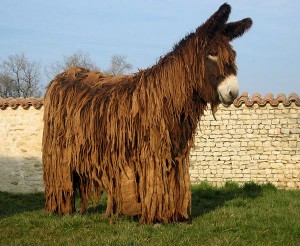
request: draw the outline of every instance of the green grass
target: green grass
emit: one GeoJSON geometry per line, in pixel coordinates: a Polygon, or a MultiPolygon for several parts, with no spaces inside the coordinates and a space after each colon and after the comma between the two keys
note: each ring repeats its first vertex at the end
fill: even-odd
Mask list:
{"type": "Polygon", "coordinates": [[[212,187],[205,183],[192,187],[192,224],[170,224],[158,226],[151,226],[145,225],[137,226],[137,222],[123,216],[113,222],[104,217],[105,198],[99,206],[93,208],[92,205],[87,214],[83,215],[76,213],[71,216],[58,217],[47,213],[43,210],[44,204],[44,194],[15,194],[0,192],[0,245],[186,245],[300,245],[300,191],[277,190],[273,185],[257,185],[253,183],[248,183],[241,187],[234,183],[228,183],[222,188],[212,187]]]}

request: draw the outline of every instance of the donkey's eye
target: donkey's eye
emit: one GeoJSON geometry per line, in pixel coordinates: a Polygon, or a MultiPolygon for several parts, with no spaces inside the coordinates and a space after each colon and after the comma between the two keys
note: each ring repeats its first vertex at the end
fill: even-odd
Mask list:
{"type": "Polygon", "coordinates": [[[218,52],[216,51],[211,51],[210,50],[209,55],[214,56],[218,56],[218,52]]]}
{"type": "Polygon", "coordinates": [[[208,57],[210,60],[217,62],[218,60],[218,55],[217,54],[215,55],[209,54],[208,57]]]}

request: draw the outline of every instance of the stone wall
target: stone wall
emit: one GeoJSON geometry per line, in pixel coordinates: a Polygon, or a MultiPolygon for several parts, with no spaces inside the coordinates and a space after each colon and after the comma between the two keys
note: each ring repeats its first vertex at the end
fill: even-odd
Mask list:
{"type": "Polygon", "coordinates": [[[0,191],[19,192],[30,192],[43,191],[43,181],[42,177],[43,173],[41,155],[41,148],[43,128],[43,113],[42,100],[35,99],[31,101],[27,100],[15,100],[5,101],[0,99],[0,191]]]}
{"type": "Polygon", "coordinates": [[[241,184],[250,181],[261,183],[269,182],[279,187],[285,188],[300,189],[300,105],[299,101],[292,102],[287,100],[276,101],[270,96],[263,99],[251,100],[244,99],[244,104],[242,98],[232,106],[228,108],[221,107],[215,116],[217,120],[214,120],[209,110],[206,116],[202,118],[200,126],[195,138],[195,148],[191,151],[190,158],[191,166],[190,171],[192,183],[196,183],[205,180],[217,186],[223,185],[227,181],[235,181],[241,184]]]}
{"type": "MultiPolygon", "coordinates": [[[[241,184],[248,181],[253,181],[259,183],[271,182],[278,187],[285,188],[300,189],[300,99],[294,94],[287,98],[280,94],[275,100],[271,94],[263,98],[255,94],[251,99],[244,93],[228,108],[221,106],[215,116],[216,121],[208,110],[203,117],[195,137],[195,145],[190,155],[191,169],[190,167],[191,180],[194,184],[205,180],[214,185],[222,185],[227,181],[235,181],[241,184]]],[[[43,191],[41,152],[43,121],[43,103],[42,99],[0,99],[0,191],[21,192],[30,192],[43,191]]]]}

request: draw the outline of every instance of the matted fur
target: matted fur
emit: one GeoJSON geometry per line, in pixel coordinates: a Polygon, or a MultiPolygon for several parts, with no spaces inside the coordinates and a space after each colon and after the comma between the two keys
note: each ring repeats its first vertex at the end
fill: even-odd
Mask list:
{"type": "Polygon", "coordinates": [[[44,99],[44,119],[43,156],[46,202],[46,210],[58,214],[73,213],[75,205],[74,190],[79,187],[81,199],[81,210],[86,211],[89,199],[98,200],[105,189],[108,197],[106,215],[113,216],[121,212],[126,215],[140,215],[140,223],[174,222],[188,219],[191,206],[189,167],[189,151],[193,145],[196,126],[208,103],[215,109],[220,102],[217,91],[217,86],[228,74],[236,74],[235,53],[228,42],[236,36],[240,36],[252,25],[251,18],[238,22],[226,24],[230,11],[230,5],[224,4],[209,20],[183,40],[154,66],[131,75],[113,77],[104,75],[98,72],[72,67],[60,74],[50,83],[44,99]],[[217,54],[218,62],[207,60],[208,54],[217,54]],[[226,27],[230,30],[230,34],[226,34],[226,27]],[[238,27],[234,28],[235,23],[238,27]]]}

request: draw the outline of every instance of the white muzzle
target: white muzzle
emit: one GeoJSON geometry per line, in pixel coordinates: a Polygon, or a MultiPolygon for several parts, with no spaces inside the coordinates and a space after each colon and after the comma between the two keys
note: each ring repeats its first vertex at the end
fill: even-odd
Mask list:
{"type": "Polygon", "coordinates": [[[238,95],[239,93],[239,89],[237,76],[232,74],[225,78],[220,84],[217,89],[219,96],[220,101],[224,104],[229,105],[231,104],[238,95]]]}

